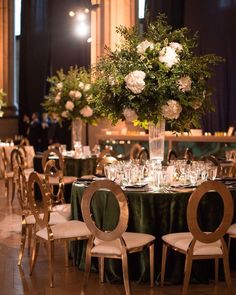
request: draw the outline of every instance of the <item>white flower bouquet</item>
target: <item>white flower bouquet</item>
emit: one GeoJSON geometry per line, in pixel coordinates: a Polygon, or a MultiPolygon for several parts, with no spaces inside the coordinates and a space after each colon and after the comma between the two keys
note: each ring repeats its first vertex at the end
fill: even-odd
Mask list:
{"type": "Polygon", "coordinates": [[[50,86],[49,93],[45,98],[43,105],[45,110],[48,112],[50,117],[56,118],[60,121],[65,120],[73,120],[79,118],[83,121],[91,124],[95,123],[95,114],[91,105],[91,98],[92,94],[91,89],[91,77],[90,73],[83,68],[74,67],[70,67],[69,71],[65,73],[61,70],[57,72],[56,76],[49,77],[47,81],[50,82],[50,86]]]}
{"type": "Polygon", "coordinates": [[[146,32],[141,36],[135,28],[128,29],[124,27],[117,28],[117,31],[122,37],[123,42],[113,51],[106,47],[106,53],[95,66],[94,71],[95,80],[94,87],[94,94],[92,99],[96,104],[96,108],[100,114],[108,118],[115,124],[119,119],[131,121],[135,124],[147,128],[149,122],[157,123],[162,118],[166,119],[172,130],[181,131],[194,127],[199,127],[201,116],[207,111],[212,110],[212,105],[210,100],[211,92],[207,82],[213,73],[211,66],[223,60],[223,59],[213,54],[198,56],[194,54],[193,50],[197,45],[197,36],[190,37],[189,30],[185,28],[174,30],[167,24],[165,16],[159,15],[156,22],[149,24],[146,32]]]}

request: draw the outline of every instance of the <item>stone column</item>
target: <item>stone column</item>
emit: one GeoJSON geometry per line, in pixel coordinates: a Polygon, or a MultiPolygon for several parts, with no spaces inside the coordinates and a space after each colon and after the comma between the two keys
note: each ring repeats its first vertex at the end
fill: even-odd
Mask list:
{"type": "Polygon", "coordinates": [[[135,25],[137,20],[137,8],[138,10],[137,0],[92,0],[92,4],[98,4],[99,6],[96,10],[92,11],[91,16],[91,35],[92,39],[91,48],[91,64],[95,64],[98,57],[103,54],[105,45],[113,49],[114,49],[116,44],[119,43],[119,35],[115,32],[117,26],[123,25],[127,27],[131,27],[135,25]]]}
{"type": "Polygon", "coordinates": [[[14,29],[14,0],[0,0],[0,86],[7,94],[7,107],[5,111],[4,117],[10,117],[16,115],[16,108],[14,104],[14,80],[15,82],[14,75],[14,46],[15,42],[14,29]]]}

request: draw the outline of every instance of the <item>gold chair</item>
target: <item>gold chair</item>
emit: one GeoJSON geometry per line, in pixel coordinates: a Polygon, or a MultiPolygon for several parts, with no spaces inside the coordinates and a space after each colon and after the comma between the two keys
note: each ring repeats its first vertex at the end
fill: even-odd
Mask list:
{"type": "Polygon", "coordinates": [[[7,197],[10,197],[10,188],[12,188],[12,192],[11,192],[12,194],[15,188],[13,188],[14,185],[13,180],[14,174],[13,169],[11,165],[11,152],[17,147],[13,146],[3,146],[1,150],[1,154],[3,165],[3,173],[5,182],[5,186],[7,191],[7,197]]]}
{"type": "Polygon", "coordinates": [[[141,251],[149,247],[150,261],[150,283],[152,287],[154,284],[154,243],[155,237],[149,234],[129,232],[126,231],[128,225],[129,213],[127,199],[119,185],[109,180],[100,180],[92,183],[89,186],[84,192],[81,205],[82,213],[84,221],[91,232],[92,233],[87,244],[86,255],[86,261],[84,281],[81,294],[84,294],[88,284],[91,262],[91,257],[98,257],[99,262],[100,282],[104,281],[104,258],[122,259],[122,264],[123,276],[126,295],[130,295],[130,287],[128,269],[128,261],[127,254],[141,251]],[[115,196],[118,203],[120,216],[116,228],[111,231],[101,231],[96,225],[91,215],[90,209],[93,196],[99,189],[105,189],[110,191],[115,196]]]}
{"type": "Polygon", "coordinates": [[[187,221],[190,232],[175,233],[167,234],[162,237],[163,243],[162,263],[161,274],[161,287],[164,283],[165,266],[166,262],[167,250],[169,247],[185,255],[185,270],[182,295],[187,294],[191,271],[192,263],[193,260],[210,259],[215,259],[215,280],[218,281],[218,273],[219,259],[223,259],[225,277],[228,289],[228,294],[232,294],[232,286],[229,265],[228,250],[223,236],[224,236],[231,223],[233,215],[233,200],[230,192],[223,183],[212,181],[206,181],[197,187],[197,188],[192,194],[189,200],[187,210],[187,221]],[[197,213],[199,204],[203,196],[210,191],[216,191],[221,196],[224,206],[224,214],[221,223],[215,232],[202,232],[199,226],[197,218],[197,213]]]}
{"type": "MultiPolygon", "coordinates": [[[[35,226],[36,223],[34,215],[33,215],[29,206],[29,201],[27,193],[28,191],[28,184],[26,176],[24,172],[24,166],[20,165],[19,164],[17,172],[18,174],[17,180],[18,194],[17,194],[22,213],[21,238],[21,241],[18,259],[18,265],[21,265],[22,260],[24,252],[26,240],[28,237],[28,254],[30,254],[31,241],[32,231],[35,226]]],[[[50,224],[59,224],[67,222],[68,219],[66,218],[65,214],[61,214],[59,210],[59,212],[55,211],[51,213],[50,218],[50,224]]]]}
{"type": "Polygon", "coordinates": [[[71,184],[78,179],[76,178],[78,177],[70,176],[64,176],[64,158],[62,154],[58,149],[53,148],[45,151],[44,151],[42,159],[42,167],[45,175],[46,171],[46,164],[49,159],[52,158],[54,159],[56,164],[55,169],[56,167],[56,173],[53,173],[52,169],[51,171],[50,169],[49,183],[52,185],[58,185],[59,183],[59,175],[61,176],[64,183],[64,185],[71,184]]]}
{"type": "Polygon", "coordinates": [[[147,161],[149,158],[149,153],[147,149],[143,147],[142,147],[139,153],[138,154],[137,159],[141,162],[147,161]]]}
{"type": "Polygon", "coordinates": [[[27,138],[23,138],[22,140],[21,138],[20,145],[25,146],[29,146],[30,144],[29,140],[27,138]]]}
{"type": "Polygon", "coordinates": [[[130,154],[130,159],[133,160],[138,159],[138,157],[142,150],[142,146],[140,144],[136,143],[137,144],[134,144],[131,146],[129,154],[130,154]]]}
{"type": "Polygon", "coordinates": [[[107,165],[115,163],[118,161],[117,159],[109,154],[105,154],[102,159],[98,161],[98,163],[96,167],[96,175],[104,176],[104,167],[107,165]]]}
{"type": "Polygon", "coordinates": [[[18,177],[19,175],[18,171],[19,167],[23,167],[25,165],[24,158],[22,154],[19,150],[18,148],[14,148],[11,153],[11,165],[13,173],[12,188],[12,193],[11,204],[13,204],[14,199],[15,195],[15,191],[18,183],[18,177]]]}
{"type": "Polygon", "coordinates": [[[64,179],[63,175],[59,169],[57,168],[55,160],[48,160],[45,165],[45,175],[44,173],[46,183],[48,188],[50,189],[51,198],[50,199],[50,208],[52,211],[56,211],[63,215],[67,220],[71,220],[71,204],[66,204],[64,196],[64,190],[65,192],[64,185],[64,179]],[[55,182],[51,179],[56,178],[56,182],[55,182]],[[56,183],[56,188],[55,186],[56,183]]]}
{"type": "Polygon", "coordinates": [[[84,222],[79,221],[75,220],[71,220],[60,224],[56,224],[52,225],[49,223],[51,215],[50,206],[47,204],[50,204],[50,190],[45,180],[40,177],[36,172],[32,172],[29,178],[28,187],[28,196],[30,208],[33,214],[36,221],[36,228],[34,232],[34,245],[32,254],[31,258],[30,269],[30,274],[31,276],[34,268],[37,256],[39,250],[40,242],[46,243],[48,250],[49,273],[49,277],[50,287],[54,287],[54,246],[56,241],[60,241],[64,242],[65,246],[65,255],[66,265],[68,265],[68,245],[69,241],[76,240],[86,240],[90,237],[90,232],[84,222]],[[43,213],[40,214],[40,209],[35,199],[35,185],[38,186],[42,195],[43,205],[43,213]]]}

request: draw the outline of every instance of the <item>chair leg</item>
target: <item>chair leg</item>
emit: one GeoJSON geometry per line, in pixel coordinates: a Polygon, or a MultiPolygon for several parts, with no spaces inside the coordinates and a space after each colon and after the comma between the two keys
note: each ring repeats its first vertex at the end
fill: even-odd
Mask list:
{"type": "Polygon", "coordinates": [[[14,200],[16,188],[16,184],[14,180],[12,180],[12,192],[11,201],[11,205],[12,205],[14,200]]]}
{"type": "Polygon", "coordinates": [[[69,252],[69,244],[68,246],[69,243],[66,239],[64,242],[64,250],[65,262],[65,266],[68,267],[69,267],[69,256],[68,258],[69,252]]]}
{"type": "MultiPolygon", "coordinates": [[[[87,287],[89,279],[90,274],[91,262],[91,255],[90,248],[87,244],[86,254],[86,258],[85,271],[83,281],[82,289],[80,294],[83,295],[85,294],[85,291],[87,287]]],[[[89,242],[88,243],[89,245],[89,242]]]]}
{"type": "Polygon", "coordinates": [[[229,256],[227,247],[225,242],[222,238],[221,240],[222,244],[223,258],[224,271],[226,283],[228,288],[228,294],[232,294],[232,284],[230,272],[229,261],[229,256]]]}
{"type": "Polygon", "coordinates": [[[99,271],[100,283],[104,283],[104,257],[100,257],[98,258],[99,264],[99,271]]]}
{"type": "Polygon", "coordinates": [[[149,251],[150,267],[150,286],[153,287],[154,287],[154,244],[153,244],[149,246],[149,251]]]}
{"type": "Polygon", "coordinates": [[[53,286],[54,288],[54,241],[48,241],[48,254],[49,270],[49,279],[51,289],[53,286]]]}
{"type": "Polygon", "coordinates": [[[228,251],[230,251],[231,237],[229,234],[228,239],[228,245],[227,248],[228,246],[228,251]]]}
{"type": "Polygon", "coordinates": [[[34,269],[35,265],[35,264],[38,254],[39,250],[40,242],[39,240],[35,238],[34,245],[31,258],[30,265],[30,274],[31,276],[34,269]]]}
{"type": "Polygon", "coordinates": [[[215,282],[218,283],[218,279],[219,269],[219,260],[217,257],[215,260],[215,282]]]}
{"type": "Polygon", "coordinates": [[[165,271],[166,264],[167,250],[168,246],[164,243],[163,242],[162,253],[162,259],[161,274],[161,287],[165,286],[164,285],[164,281],[165,271]]]}
{"type": "Polygon", "coordinates": [[[123,278],[124,282],[125,290],[126,295],[130,295],[130,284],[129,280],[128,267],[128,261],[126,252],[123,256],[122,254],[122,262],[123,278]]]}
{"type": "Polygon", "coordinates": [[[26,237],[27,230],[27,226],[26,224],[22,224],[21,235],[21,240],[20,249],[18,257],[18,266],[22,265],[21,264],[21,263],[23,256],[25,247],[26,237]]]}
{"type": "Polygon", "coordinates": [[[28,232],[28,254],[29,256],[31,251],[31,247],[32,233],[32,229],[33,225],[29,225],[27,228],[28,232]]]}
{"type": "Polygon", "coordinates": [[[192,258],[187,255],[186,254],[185,269],[184,279],[182,295],[186,295],[187,294],[189,282],[191,273],[192,263],[192,258]]]}

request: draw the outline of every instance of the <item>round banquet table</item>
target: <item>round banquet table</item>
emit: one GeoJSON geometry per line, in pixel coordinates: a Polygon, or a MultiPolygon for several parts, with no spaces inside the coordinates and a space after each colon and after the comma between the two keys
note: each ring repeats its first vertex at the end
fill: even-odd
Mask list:
{"type": "MultiPolygon", "coordinates": [[[[188,231],[186,216],[186,211],[187,205],[191,192],[179,192],[159,193],[151,191],[145,192],[124,190],[128,199],[129,211],[129,216],[128,231],[148,233],[156,236],[155,251],[155,276],[157,285],[160,277],[162,249],[162,244],[161,237],[167,233],[188,231]]],[[[92,212],[98,226],[104,230],[110,230],[115,227],[119,210],[115,199],[109,191],[98,191],[94,196],[92,206],[92,212]]],[[[202,229],[206,231],[211,231],[215,230],[221,221],[223,210],[223,204],[217,193],[211,192],[206,195],[203,199],[198,210],[199,216],[199,223],[202,229]]],[[[149,256],[147,251],[142,254],[133,254],[129,255],[129,269],[130,279],[142,282],[148,282],[149,278],[149,256]]],[[[168,253],[167,260],[165,280],[167,283],[174,284],[182,283],[184,270],[184,255],[177,253],[173,253],[171,249],[168,253]]],[[[191,282],[198,282],[205,283],[214,278],[214,264],[209,261],[202,260],[193,262],[191,278],[191,282]]],[[[80,204],[85,186],[81,183],[74,183],[72,186],[71,196],[72,212],[72,219],[82,220],[80,204]]],[[[105,277],[107,281],[118,281],[122,279],[121,261],[113,259],[109,259],[105,261],[105,277]]],[[[77,264],[80,269],[84,270],[86,242],[79,241],[72,245],[72,255],[77,264]]],[[[233,264],[233,256],[236,257],[236,247],[232,248],[234,241],[231,242],[230,260],[231,268],[236,268],[233,264]]],[[[97,261],[95,258],[92,262],[92,270],[97,271],[97,261]]],[[[236,207],[236,191],[232,191],[234,203],[234,207],[236,207]]],[[[223,272],[223,267],[220,267],[220,276],[223,272]]],[[[236,222],[236,215],[235,213],[233,222],[236,222]]]]}
{"type": "MultiPolygon", "coordinates": [[[[71,176],[80,177],[84,175],[88,175],[95,174],[96,170],[97,159],[96,157],[84,158],[76,158],[72,157],[64,156],[64,175],[67,176],[71,176]]],[[[43,172],[42,165],[42,154],[36,154],[34,158],[34,168],[36,172],[42,173],[43,172]]]]}

